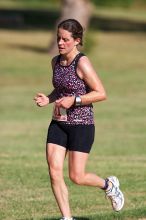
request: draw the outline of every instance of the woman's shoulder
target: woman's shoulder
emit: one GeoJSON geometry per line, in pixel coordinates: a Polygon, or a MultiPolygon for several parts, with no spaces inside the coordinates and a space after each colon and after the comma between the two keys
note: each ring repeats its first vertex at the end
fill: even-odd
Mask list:
{"type": "Polygon", "coordinates": [[[81,68],[85,66],[87,66],[91,65],[90,59],[84,54],[80,57],[80,58],[78,62],[78,67],[81,68]]]}
{"type": "Polygon", "coordinates": [[[82,55],[78,61],[77,68],[77,73],[81,79],[84,79],[84,77],[88,77],[86,76],[90,74],[94,71],[95,72],[93,67],[89,59],[85,54],[83,57],[82,55]]]}

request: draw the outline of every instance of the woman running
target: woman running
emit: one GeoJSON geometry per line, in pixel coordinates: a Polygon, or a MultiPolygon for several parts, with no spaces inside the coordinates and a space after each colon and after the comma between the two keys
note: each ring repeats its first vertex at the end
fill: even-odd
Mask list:
{"type": "Polygon", "coordinates": [[[78,46],[82,45],[83,37],[83,28],[77,20],[73,19],[68,19],[63,21],[58,25],[57,34],[57,41],[59,54],[52,59],[53,81],[54,90],[47,97],[45,94],[39,93],[36,95],[35,100],[36,104],[41,107],[54,102],[54,107],[52,120],[48,129],[46,151],[46,155],[51,183],[52,189],[62,216],[61,220],[73,220],[70,208],[68,191],[63,176],[63,165],[67,152],[69,161],[68,166],[70,179],[75,183],[79,185],[94,186],[104,191],[106,195],[111,201],[112,206],[114,211],[120,211],[124,204],[124,198],[123,194],[119,188],[119,181],[116,176],[111,176],[104,179],[93,173],[87,173],[85,169],[89,155],[94,139],[95,130],[94,121],[93,108],[92,103],[102,101],[106,99],[106,94],[102,83],[87,56],[80,52],[78,46]]]}

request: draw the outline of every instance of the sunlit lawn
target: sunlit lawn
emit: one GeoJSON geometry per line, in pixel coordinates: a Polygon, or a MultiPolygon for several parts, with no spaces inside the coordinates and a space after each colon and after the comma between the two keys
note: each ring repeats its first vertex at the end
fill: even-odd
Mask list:
{"type": "MultiPolygon", "coordinates": [[[[68,179],[67,166],[67,160],[65,164],[65,178],[66,182],[69,187],[71,205],[74,216],[96,220],[100,219],[104,220],[123,219],[139,219],[146,218],[146,194],[145,189],[146,171],[146,149],[145,145],[146,135],[146,118],[145,114],[146,110],[145,94],[146,84],[146,64],[145,60],[146,54],[146,38],[144,34],[128,33],[113,33],[91,32],[92,36],[96,44],[88,54],[92,62],[104,84],[108,97],[106,102],[94,104],[96,128],[96,136],[94,145],[89,160],[87,170],[94,172],[103,177],[110,175],[117,175],[121,182],[121,187],[125,195],[125,205],[124,210],[120,213],[113,213],[110,204],[105,200],[103,192],[93,188],[76,186],[68,179]]],[[[52,105],[45,108],[38,108],[34,105],[33,100],[34,95],[39,91],[47,94],[52,90],[51,79],[52,73],[50,65],[51,57],[45,52],[50,40],[51,36],[50,32],[44,31],[26,32],[1,30],[0,33],[0,195],[0,219],[11,220],[46,220],[59,218],[60,214],[51,191],[46,162],[45,159],[45,143],[47,128],[51,119],[52,109],[52,105]]]]}

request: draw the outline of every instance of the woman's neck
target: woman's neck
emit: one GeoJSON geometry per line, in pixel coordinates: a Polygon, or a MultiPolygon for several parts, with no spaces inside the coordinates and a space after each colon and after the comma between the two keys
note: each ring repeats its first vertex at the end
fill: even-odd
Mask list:
{"type": "Polygon", "coordinates": [[[73,51],[69,52],[71,53],[61,55],[61,61],[63,65],[69,65],[76,56],[78,53],[79,55],[79,51],[77,50],[73,51]]]}

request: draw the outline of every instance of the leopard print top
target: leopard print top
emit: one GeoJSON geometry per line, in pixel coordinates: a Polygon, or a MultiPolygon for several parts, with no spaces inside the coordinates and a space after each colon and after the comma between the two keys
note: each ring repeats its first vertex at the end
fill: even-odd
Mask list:
{"type": "MultiPolygon", "coordinates": [[[[66,96],[78,96],[83,95],[89,92],[91,90],[88,86],[84,81],[80,79],[76,72],[78,62],[80,58],[80,57],[85,56],[84,54],[80,53],[79,53],[70,64],[71,65],[65,66],[61,65],[60,62],[61,55],[58,56],[57,59],[53,72],[53,80],[52,78],[54,88],[55,88],[57,96],[57,98],[60,98],[66,96]]],[[[67,109],[67,119],[68,120],[63,123],[74,125],[76,125],[80,124],[85,125],[94,124],[94,120],[93,107],[91,103],[90,105],[86,105],[75,107],[77,106],[72,106],[71,108],[67,109]]]]}

